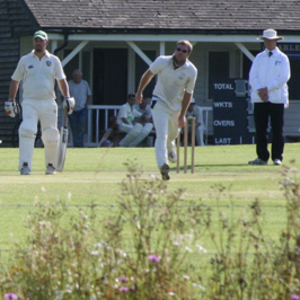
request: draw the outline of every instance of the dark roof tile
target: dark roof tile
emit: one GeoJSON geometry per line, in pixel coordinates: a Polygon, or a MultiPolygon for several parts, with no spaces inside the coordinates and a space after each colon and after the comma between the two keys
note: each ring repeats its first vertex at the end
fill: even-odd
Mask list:
{"type": "Polygon", "coordinates": [[[272,27],[278,30],[283,30],[298,31],[300,27],[300,0],[229,0],[225,1],[219,0],[175,0],[171,1],[165,0],[48,0],[23,0],[28,6],[41,27],[54,28],[89,28],[142,29],[151,29],[160,28],[168,30],[170,29],[209,30],[259,30],[272,27]]]}

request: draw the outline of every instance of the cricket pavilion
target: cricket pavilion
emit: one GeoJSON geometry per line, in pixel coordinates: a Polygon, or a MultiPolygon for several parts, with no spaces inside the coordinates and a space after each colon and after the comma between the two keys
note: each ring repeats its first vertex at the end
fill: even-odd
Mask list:
{"type": "MultiPolygon", "coordinates": [[[[257,40],[264,29],[273,28],[285,39],[279,44],[280,49],[288,55],[290,59],[292,76],[289,82],[290,100],[290,107],[286,109],[284,133],[287,140],[297,140],[299,136],[300,91],[298,82],[300,78],[300,10],[299,1],[255,0],[127,0],[0,0],[1,23],[0,36],[0,58],[1,62],[0,77],[0,99],[2,107],[7,99],[10,79],[20,57],[32,51],[32,36],[35,31],[41,29],[48,33],[50,42],[47,50],[58,56],[62,61],[66,75],[70,80],[72,71],[76,68],[82,69],[84,79],[89,82],[93,95],[93,104],[90,108],[89,122],[87,133],[87,145],[95,146],[102,131],[108,126],[110,114],[115,114],[119,106],[125,102],[127,94],[136,90],[141,76],[158,55],[169,55],[173,53],[176,40],[187,39],[193,43],[194,50],[190,58],[198,69],[198,77],[194,93],[196,103],[202,107],[205,117],[207,136],[213,136],[214,126],[226,123],[213,121],[213,100],[214,86],[232,79],[244,80],[239,91],[243,97],[247,97],[249,87],[247,83],[249,70],[254,56],[263,49],[262,43],[257,40]]],[[[11,147],[11,133],[16,121],[10,118],[1,110],[0,132],[4,147],[11,147]]],[[[251,108],[244,114],[248,121],[248,130],[253,132],[253,123],[251,119],[251,108]]],[[[145,89],[145,95],[150,97],[155,81],[145,89]]],[[[23,97],[20,92],[19,97],[20,103],[23,97]]]]}

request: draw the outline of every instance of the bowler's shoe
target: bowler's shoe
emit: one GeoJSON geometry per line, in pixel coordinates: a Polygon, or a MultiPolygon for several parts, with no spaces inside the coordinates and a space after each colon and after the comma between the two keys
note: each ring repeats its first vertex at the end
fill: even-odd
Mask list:
{"type": "Polygon", "coordinates": [[[172,149],[168,151],[168,159],[171,163],[175,163],[177,160],[177,155],[174,149],[172,149]]]}
{"type": "Polygon", "coordinates": [[[162,180],[166,181],[170,179],[169,173],[170,169],[169,165],[165,163],[166,164],[164,164],[160,167],[161,177],[162,175],[162,180]]]}

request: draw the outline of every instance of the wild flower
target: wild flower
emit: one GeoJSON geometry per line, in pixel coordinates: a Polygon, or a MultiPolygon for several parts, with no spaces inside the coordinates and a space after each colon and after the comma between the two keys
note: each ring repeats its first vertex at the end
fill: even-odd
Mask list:
{"type": "Polygon", "coordinates": [[[126,287],[123,286],[119,288],[120,293],[121,292],[126,292],[130,290],[128,289],[130,288],[126,287]]]}
{"type": "Polygon", "coordinates": [[[300,296],[295,294],[291,294],[290,297],[292,300],[299,300],[300,298],[300,296]]]}
{"type": "Polygon", "coordinates": [[[7,293],[4,295],[4,299],[18,299],[18,296],[16,294],[12,293],[7,293]]]}
{"type": "Polygon", "coordinates": [[[118,277],[119,281],[123,282],[127,282],[128,280],[128,278],[126,277],[119,277],[119,279],[118,277]]]}
{"type": "Polygon", "coordinates": [[[149,255],[148,258],[150,261],[155,262],[160,262],[160,258],[158,256],[154,255],[149,255]]]}
{"type": "MultiPolygon", "coordinates": [[[[205,290],[205,287],[200,284],[196,283],[191,284],[195,287],[197,287],[202,290],[205,290]]],[[[254,300],[254,299],[253,298],[253,300],[254,300]]]]}
{"type": "Polygon", "coordinates": [[[201,245],[197,244],[196,246],[199,250],[200,251],[203,253],[207,253],[207,250],[203,247],[201,245]]]}
{"type": "Polygon", "coordinates": [[[170,288],[171,289],[167,289],[169,290],[167,291],[169,296],[174,296],[175,295],[175,291],[174,290],[170,288]]]}
{"type": "Polygon", "coordinates": [[[185,246],[185,250],[188,252],[192,252],[192,249],[187,246],[185,246]]]}

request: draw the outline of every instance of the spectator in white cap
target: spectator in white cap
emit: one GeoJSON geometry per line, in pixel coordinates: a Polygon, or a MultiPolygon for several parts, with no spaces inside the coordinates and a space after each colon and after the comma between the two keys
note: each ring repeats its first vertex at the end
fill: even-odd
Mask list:
{"type": "MultiPolygon", "coordinates": [[[[202,108],[195,103],[195,98],[192,98],[192,99],[189,106],[187,110],[186,117],[191,116],[195,117],[196,121],[196,133],[195,131],[196,137],[196,142],[198,146],[204,146],[203,136],[205,128],[205,126],[203,122],[203,113],[202,108]]],[[[191,129],[190,127],[191,125],[189,123],[189,134],[191,133],[191,129]]]]}
{"type": "Polygon", "coordinates": [[[251,100],[254,105],[254,116],[256,132],[256,148],[257,158],[248,163],[252,165],[267,165],[271,154],[268,150],[268,136],[267,131],[269,117],[271,122],[272,138],[271,160],[272,158],[274,165],[281,165],[283,160],[284,140],[283,134],[284,114],[284,107],[288,107],[288,89],[287,82],[290,77],[290,66],[288,57],[276,47],[277,42],[284,37],[277,36],[277,32],[273,29],[266,29],[258,40],[263,40],[265,46],[265,50],[256,56],[252,64],[249,75],[249,82],[252,89],[251,100]]]}

